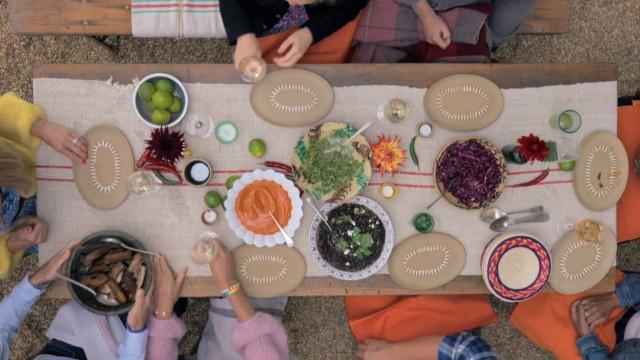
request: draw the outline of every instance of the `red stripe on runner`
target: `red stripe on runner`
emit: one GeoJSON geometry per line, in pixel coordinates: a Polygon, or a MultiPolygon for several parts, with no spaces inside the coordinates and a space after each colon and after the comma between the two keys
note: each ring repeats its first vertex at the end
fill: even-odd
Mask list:
{"type": "MultiPolygon", "coordinates": [[[[509,175],[529,174],[532,174],[541,173],[545,171],[544,169],[542,170],[534,170],[518,171],[508,172],[509,175]]],[[[561,171],[559,168],[557,169],[549,169],[550,172],[557,172],[561,171]]]]}
{"type": "Polygon", "coordinates": [[[36,165],[36,168],[49,169],[73,169],[73,167],[72,166],[60,165],[36,165]]]}
{"type": "Polygon", "coordinates": [[[40,181],[57,182],[75,182],[75,180],[73,179],[66,179],[48,178],[38,178],[35,180],[40,181]]]}

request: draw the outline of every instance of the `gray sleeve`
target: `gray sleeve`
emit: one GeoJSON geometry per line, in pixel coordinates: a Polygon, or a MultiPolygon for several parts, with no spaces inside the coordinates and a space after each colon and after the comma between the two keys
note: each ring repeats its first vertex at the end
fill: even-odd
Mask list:
{"type": "Polygon", "coordinates": [[[418,0],[395,0],[397,3],[408,6],[412,6],[418,3],[420,1],[418,0]]]}

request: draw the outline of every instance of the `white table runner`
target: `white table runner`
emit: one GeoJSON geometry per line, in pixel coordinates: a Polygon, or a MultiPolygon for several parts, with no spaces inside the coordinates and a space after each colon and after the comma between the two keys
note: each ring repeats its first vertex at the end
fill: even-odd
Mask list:
{"type": "MultiPolygon", "coordinates": [[[[216,122],[231,120],[238,125],[240,136],[234,144],[226,145],[219,144],[214,137],[196,140],[187,138],[190,150],[196,155],[209,159],[216,171],[209,188],[201,189],[183,186],[161,188],[160,192],[144,197],[131,196],[120,208],[106,212],[93,209],[86,205],[75,188],[70,162],[45,145],[40,148],[38,156],[38,214],[50,224],[49,241],[41,246],[40,261],[44,261],[71,239],[80,239],[93,232],[110,229],[128,232],[143,242],[148,249],[166,253],[174,267],[190,266],[190,276],[209,276],[208,267],[193,265],[190,260],[191,247],[200,233],[209,229],[199,221],[205,206],[202,198],[208,189],[215,189],[224,194],[224,181],[228,176],[256,168],[258,160],[249,155],[247,148],[250,139],[260,137],[266,141],[268,149],[265,159],[290,163],[293,146],[306,129],[279,128],[259,119],[249,105],[250,85],[186,84],[190,99],[190,112],[212,115],[216,122]]],[[[548,126],[549,118],[565,109],[575,109],[583,116],[583,125],[578,133],[568,136],[578,142],[594,130],[616,131],[616,81],[572,85],[504,90],[505,108],[499,120],[490,127],[470,134],[486,137],[499,147],[516,142],[517,137],[532,133],[546,140],[555,140],[564,135],[548,126]]],[[[70,127],[81,133],[98,123],[107,122],[119,127],[127,135],[137,158],[141,153],[150,129],[138,120],[131,105],[133,84],[121,85],[101,81],[41,78],[34,80],[34,98],[50,119],[70,127]]],[[[417,149],[421,164],[420,173],[408,159],[402,172],[393,177],[374,175],[371,186],[363,193],[384,205],[394,222],[396,243],[415,233],[410,218],[438,196],[431,174],[435,155],[448,141],[469,133],[456,133],[437,127],[432,137],[418,140],[417,149]],[[378,184],[388,180],[397,183],[400,189],[399,198],[393,201],[382,200],[378,194],[378,184]]],[[[541,185],[525,188],[507,188],[495,205],[507,211],[543,204],[553,219],[545,224],[523,225],[517,229],[535,234],[550,248],[560,238],[555,225],[564,217],[598,219],[615,231],[615,208],[598,214],[586,210],[574,196],[571,173],[554,171],[541,185]]],[[[412,108],[409,117],[401,124],[379,123],[364,133],[372,141],[379,135],[400,135],[402,147],[406,149],[418,123],[427,119],[421,104],[425,89],[381,85],[371,86],[337,87],[335,107],[325,120],[346,121],[357,127],[373,117],[379,104],[393,96],[408,100],[412,108]]],[[[480,275],[480,256],[484,245],[495,235],[478,218],[479,211],[467,211],[455,208],[443,200],[432,208],[437,231],[449,233],[461,240],[467,250],[467,263],[462,274],[480,275]]],[[[308,234],[313,212],[305,203],[303,223],[294,236],[297,247],[307,260],[307,277],[326,276],[310,255],[308,234]]],[[[558,168],[556,163],[538,163],[534,165],[509,165],[508,185],[530,180],[547,167],[558,168]]],[[[241,243],[227,227],[220,208],[219,220],[213,229],[221,235],[225,244],[231,249],[241,243]]],[[[386,266],[380,273],[388,273],[386,266]]]]}

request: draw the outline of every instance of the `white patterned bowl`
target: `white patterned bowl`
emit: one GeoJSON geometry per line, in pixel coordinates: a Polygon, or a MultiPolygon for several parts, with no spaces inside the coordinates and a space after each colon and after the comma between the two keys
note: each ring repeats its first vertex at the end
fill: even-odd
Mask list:
{"type": "Polygon", "coordinates": [[[230,228],[238,238],[242,239],[247,244],[254,245],[258,247],[272,247],[280,244],[284,244],[285,240],[281,233],[277,232],[271,235],[263,235],[254,233],[245,228],[236,216],[235,205],[238,194],[249,184],[259,180],[271,180],[281,185],[287,192],[292,202],[292,210],[291,217],[284,229],[287,234],[293,238],[295,232],[300,225],[303,213],[302,208],[303,206],[299,191],[291,181],[285,178],[285,176],[272,170],[265,170],[257,169],[250,173],[246,173],[237,180],[227,194],[227,198],[224,203],[226,209],[225,213],[225,217],[230,228]]]}
{"type": "MultiPolygon", "coordinates": [[[[382,206],[373,200],[363,196],[358,196],[347,202],[361,205],[370,209],[382,222],[385,228],[385,243],[378,259],[368,267],[362,270],[353,272],[338,270],[323,258],[318,248],[317,243],[318,229],[323,220],[316,214],[311,226],[309,242],[312,255],[314,259],[323,269],[326,273],[335,278],[342,280],[347,280],[352,281],[364,279],[376,274],[388,261],[394,248],[394,228],[391,220],[389,216],[382,206]]],[[[335,208],[345,204],[343,203],[328,203],[319,209],[321,214],[326,218],[331,211],[335,208]]]]}

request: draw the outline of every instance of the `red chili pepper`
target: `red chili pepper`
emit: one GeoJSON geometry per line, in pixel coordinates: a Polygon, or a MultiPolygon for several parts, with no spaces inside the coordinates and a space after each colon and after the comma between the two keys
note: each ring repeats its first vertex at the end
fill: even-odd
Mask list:
{"type": "Polygon", "coordinates": [[[141,156],[137,161],[136,163],[136,167],[141,168],[143,168],[145,165],[150,159],[150,150],[145,150],[141,156]]]}
{"type": "Polygon", "coordinates": [[[272,161],[266,161],[262,164],[266,167],[274,169],[280,170],[287,174],[292,174],[293,172],[293,168],[289,165],[280,162],[272,161]]]}
{"type": "Polygon", "coordinates": [[[538,176],[533,179],[529,181],[513,185],[513,187],[526,187],[530,186],[535,185],[541,182],[550,174],[550,169],[545,169],[547,170],[542,171],[538,176]]]}

